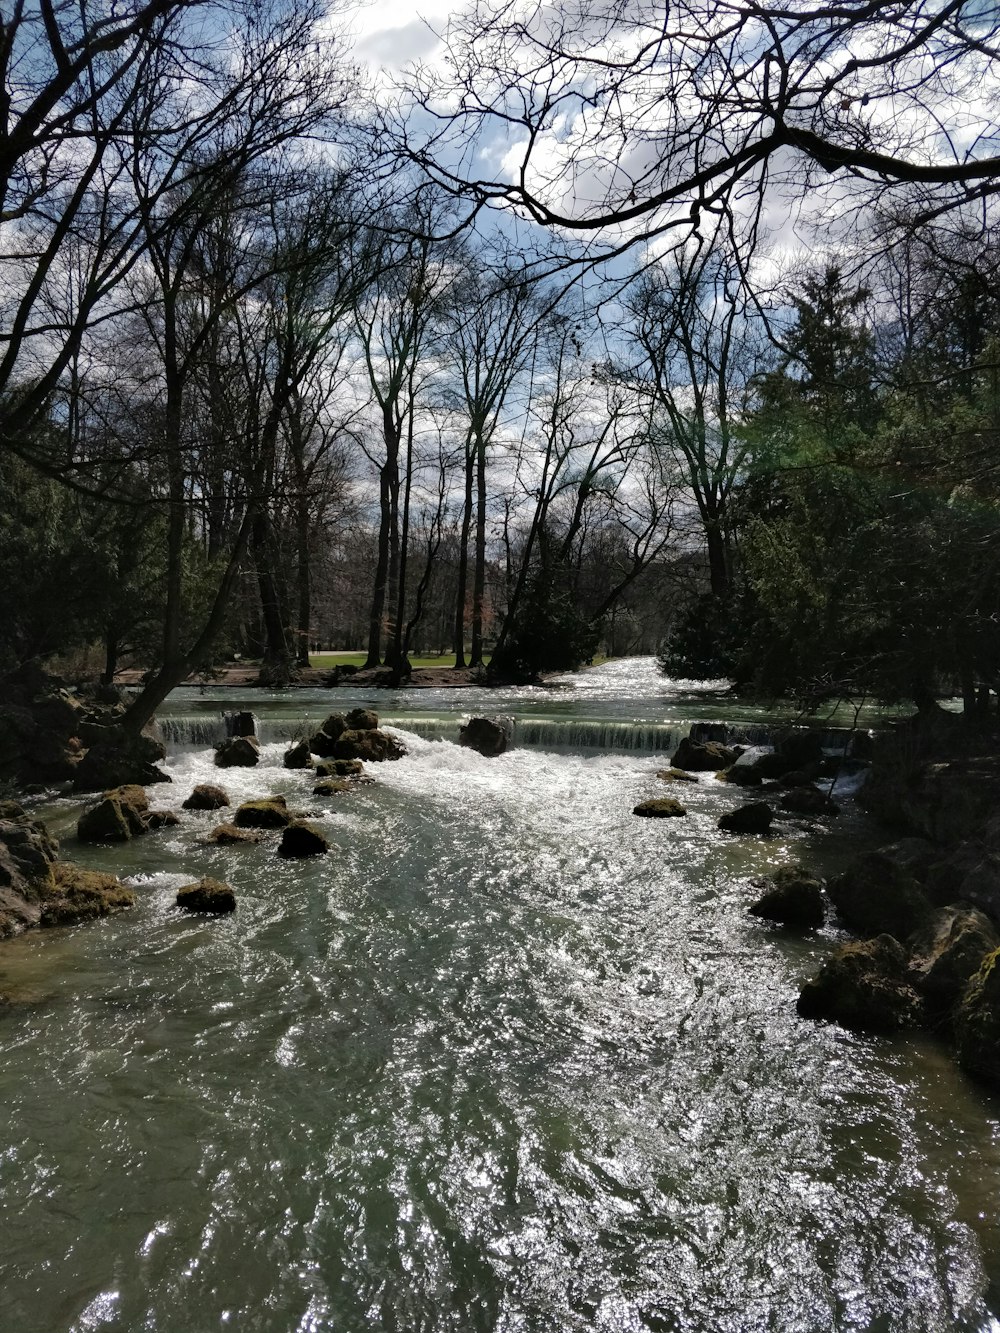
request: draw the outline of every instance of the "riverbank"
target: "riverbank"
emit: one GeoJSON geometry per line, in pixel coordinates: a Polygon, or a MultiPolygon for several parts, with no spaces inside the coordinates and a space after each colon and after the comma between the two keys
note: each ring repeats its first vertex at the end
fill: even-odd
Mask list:
{"type": "MultiPolygon", "coordinates": [[[[299,689],[335,688],[340,685],[356,688],[431,689],[481,687],[486,683],[482,671],[477,668],[433,667],[413,668],[409,675],[396,681],[391,671],[384,667],[338,674],[337,668],[298,668],[295,678],[284,688],[299,689]]],[[[217,669],[208,680],[202,675],[192,675],[177,687],[202,691],[208,687],[253,689],[259,685],[260,666],[233,663],[217,669]]],[[[136,669],[118,672],[114,678],[117,686],[136,688],[142,685],[143,671],[136,669]]]]}

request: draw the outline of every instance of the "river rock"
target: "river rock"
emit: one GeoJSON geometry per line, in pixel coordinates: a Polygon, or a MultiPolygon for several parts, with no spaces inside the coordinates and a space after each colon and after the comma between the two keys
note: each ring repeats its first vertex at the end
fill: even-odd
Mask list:
{"type": "Polygon", "coordinates": [[[739,756],[737,750],[715,741],[696,741],[686,736],[680,742],[670,762],[672,767],[683,770],[712,772],[729,768],[739,756]]]}
{"type": "Polygon", "coordinates": [[[263,834],[238,828],[232,824],[222,824],[213,829],[208,836],[208,840],[219,845],[254,844],[261,842],[263,834]]]}
{"type": "Polygon", "coordinates": [[[358,784],[345,778],[335,778],[331,777],[322,779],[315,783],[312,790],[314,795],[327,796],[341,794],[356,789],[358,784]]]}
{"type": "Polygon", "coordinates": [[[671,768],[657,771],[656,776],[662,781],[671,783],[676,782],[692,783],[697,784],[698,778],[692,773],[679,769],[671,768]]]}
{"type": "Polygon", "coordinates": [[[687,810],[677,801],[671,798],[651,798],[636,804],[633,810],[634,815],[649,818],[669,818],[686,816],[687,810]]]}
{"type": "Polygon", "coordinates": [[[995,1086],[1000,1086],[1000,948],[987,955],[969,983],[954,1016],[954,1029],[957,1043],[959,1062],[966,1071],[995,1086]]]}
{"type": "Polygon", "coordinates": [[[512,727],[510,719],[480,717],[473,717],[459,730],[459,745],[473,750],[486,757],[496,757],[505,752],[509,745],[512,727]]]}
{"type": "Polygon", "coordinates": [[[135,784],[127,784],[107,791],[99,803],[83,814],[77,822],[77,835],[82,842],[113,842],[126,841],[147,831],[148,825],[148,798],[143,788],[135,784]]]}
{"type": "Polygon", "coordinates": [[[364,768],[362,762],[356,759],[333,759],[319,762],[315,768],[315,774],[317,778],[361,778],[364,774],[364,768]]]}
{"type": "Polygon", "coordinates": [[[346,715],[346,725],[342,730],[364,731],[378,729],[379,721],[377,713],[370,709],[356,708],[346,715]]]}
{"type": "Polygon", "coordinates": [[[784,926],[806,929],[814,929],[823,926],[825,914],[823,895],[824,881],[799,865],[779,868],[759,883],[766,891],[749,909],[751,914],[784,926]]]}
{"type": "Polygon", "coordinates": [[[136,892],[110,874],[88,870],[67,862],[57,862],[53,868],[53,891],[42,901],[40,925],[45,926],[65,925],[105,916],[135,906],[136,892]]]}
{"type": "Polygon", "coordinates": [[[168,827],[176,827],[182,822],[175,812],[168,810],[157,810],[148,812],[144,819],[146,829],[151,832],[168,827]]]}
{"type": "Polygon", "coordinates": [[[803,984],[797,1003],[798,1013],[804,1018],[827,1019],[853,1031],[891,1032],[918,1024],[922,1013],[920,998],[909,981],[906,952],[897,940],[886,934],[875,938],[843,945],[823,964],[817,976],[803,984]]]}
{"type": "Polygon", "coordinates": [[[186,885],[177,891],[176,904],[179,908],[192,913],[219,915],[233,912],[236,908],[236,898],[233,889],[228,885],[210,877],[204,877],[198,882],[186,885]]]}
{"type": "Polygon", "coordinates": [[[137,737],[129,737],[119,728],[105,728],[108,734],[106,738],[91,745],[75,770],[73,780],[74,788],[79,791],[101,791],[124,784],[144,786],[171,781],[171,777],[156,766],[166,755],[166,747],[153,730],[147,730],[137,737]]]}
{"type": "Polygon", "coordinates": [[[794,787],[779,798],[778,803],[780,809],[797,814],[817,816],[839,816],[839,807],[830,799],[828,795],[812,785],[794,787]]]}
{"type": "Polygon", "coordinates": [[[755,802],[740,807],[721,816],[717,825],[720,830],[735,834],[763,834],[769,831],[773,817],[773,811],[766,802],[755,802]]]}
{"type": "Polygon", "coordinates": [[[227,792],[219,786],[212,784],[199,784],[194,787],[189,797],[182,804],[183,809],[198,811],[212,811],[230,806],[230,802],[227,792]]]}
{"type": "Polygon", "coordinates": [[[364,729],[366,730],[347,730],[338,737],[333,746],[333,756],[342,759],[353,759],[369,762],[377,762],[400,759],[406,754],[405,746],[387,733],[380,730],[364,729]]]}
{"type": "Polygon", "coordinates": [[[267,829],[282,828],[289,824],[291,820],[285,797],[278,795],[242,803],[236,810],[233,822],[239,828],[256,828],[267,829]]]}
{"type": "Polygon", "coordinates": [[[313,762],[309,744],[307,740],[302,740],[286,751],[283,757],[284,767],[291,770],[298,770],[311,768],[313,762]]]}
{"type": "Polygon", "coordinates": [[[308,744],[310,751],[322,758],[328,758],[333,756],[336,740],[348,729],[347,718],[342,714],[331,714],[324,721],[316,733],[309,739],[308,744]]]}
{"type": "Polygon", "coordinates": [[[937,909],[911,941],[909,969],[913,983],[935,1013],[946,1014],[956,1005],[987,955],[1000,947],[1000,936],[992,922],[978,909],[961,904],[953,904],[937,909]]]}
{"type": "Polygon", "coordinates": [[[220,743],[215,750],[215,765],[222,768],[235,767],[252,767],[257,765],[260,756],[259,743],[254,735],[232,737],[220,743]]]}
{"type": "Polygon", "coordinates": [[[908,867],[907,851],[900,856],[894,854],[895,844],[857,857],[842,874],[832,879],[828,885],[828,894],[844,924],[862,935],[890,935],[903,940],[924,924],[930,913],[931,905],[923,889],[908,867]]]}
{"type": "Polygon", "coordinates": [[[4,802],[4,814],[0,821],[0,938],[8,937],[40,923],[41,899],[54,888],[53,867],[58,854],[58,845],[41,822],[31,820],[15,802],[4,802]]]}
{"type": "Polygon", "coordinates": [[[304,858],[324,854],[329,851],[329,843],[321,832],[306,822],[297,821],[288,825],[284,830],[278,851],[281,856],[288,858],[304,858]]]}

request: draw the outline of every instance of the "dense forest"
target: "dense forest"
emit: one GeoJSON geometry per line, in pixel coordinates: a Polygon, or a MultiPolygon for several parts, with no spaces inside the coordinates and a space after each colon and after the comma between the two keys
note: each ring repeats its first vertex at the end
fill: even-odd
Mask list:
{"type": "Polygon", "coordinates": [[[316,647],[359,650],[403,680],[412,654],[435,652],[515,681],[612,653],[657,651],[672,676],[726,677],[769,696],[927,701],[960,692],[968,709],[988,711],[1000,694],[1000,473],[1000,241],[996,213],[996,18],[973,4],[667,7],[589,3],[460,11],[431,63],[407,69],[391,87],[352,55],[349,19],[312,0],[137,1],[112,7],[15,3],[0,30],[8,134],[2,150],[3,295],[0,299],[0,673],[54,660],[70,670],[148,669],[129,721],[139,729],[177,682],[237,653],[260,662],[262,683],[289,683],[316,647]],[[503,161],[495,181],[475,172],[503,161]]]}

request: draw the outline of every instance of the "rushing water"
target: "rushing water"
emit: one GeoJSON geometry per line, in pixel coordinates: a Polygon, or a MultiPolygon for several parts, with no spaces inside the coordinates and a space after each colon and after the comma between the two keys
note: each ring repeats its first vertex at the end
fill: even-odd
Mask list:
{"type": "MultiPolygon", "coordinates": [[[[405,760],[373,767],[377,782],[340,798],[314,799],[308,775],[282,769],[283,741],[268,742],[260,768],[219,773],[196,738],[170,755],[174,786],[152,789],[157,806],[177,807],[195,781],[221,780],[235,799],[280,790],[328,833],[336,851],[319,861],[282,863],[271,844],[222,850],[201,841],[217,817],[202,813],[120,848],[83,848],[71,836],[80,801],[49,802],[40,810],[65,837],[64,854],[130,876],[142,900],[134,911],[95,925],[30,934],[3,946],[0,984],[15,1000],[0,1016],[0,1084],[8,1128],[0,1160],[0,1329],[30,1333],[280,1333],[604,1330],[921,1332],[998,1328],[1000,1129],[997,1104],[965,1080],[931,1039],[866,1039],[796,1018],[795,990],[839,936],[832,927],[805,943],[747,916],[750,876],[795,857],[829,869],[876,836],[845,792],[844,814],[828,831],[796,823],[772,839],[724,839],[714,823],[743,796],[708,777],[682,792],[688,818],[653,822],[631,816],[637,799],[662,792],[655,746],[553,751],[530,739],[491,761],[405,725],[487,707],[552,720],[659,727],[726,712],[723,700],[667,688],[639,663],[603,667],[544,697],[378,697],[410,748],[405,760]],[[230,881],[240,897],[236,915],[217,920],[181,916],[172,906],[176,886],[206,872],[230,881]]],[[[336,696],[247,700],[271,727],[362,700],[336,696]]],[[[189,698],[170,708],[176,718],[198,716],[189,698]]]]}

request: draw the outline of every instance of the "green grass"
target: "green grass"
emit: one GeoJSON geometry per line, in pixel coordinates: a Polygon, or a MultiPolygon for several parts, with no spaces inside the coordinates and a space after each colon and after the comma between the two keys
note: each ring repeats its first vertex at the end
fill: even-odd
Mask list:
{"type": "MultiPolygon", "coordinates": [[[[366,660],[366,653],[331,652],[310,655],[310,666],[320,669],[328,669],[341,665],[354,665],[360,668],[366,660]]],[[[455,664],[454,653],[450,654],[423,656],[412,656],[409,661],[414,668],[453,668],[455,664]]],[[[488,654],[484,660],[489,661],[488,654]]]]}

